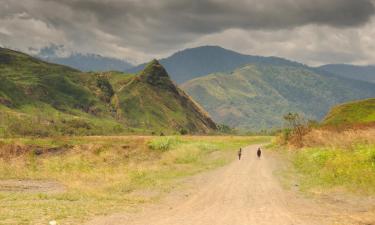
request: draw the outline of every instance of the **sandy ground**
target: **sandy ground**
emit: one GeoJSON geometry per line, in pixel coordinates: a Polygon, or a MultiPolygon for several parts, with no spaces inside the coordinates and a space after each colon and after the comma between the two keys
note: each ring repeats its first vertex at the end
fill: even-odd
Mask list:
{"type": "Polygon", "coordinates": [[[52,181],[47,181],[27,180],[0,180],[0,193],[3,192],[17,192],[38,193],[61,193],[65,191],[65,187],[60,184],[56,182],[52,181]]]}
{"type": "Polygon", "coordinates": [[[375,224],[375,216],[369,211],[375,202],[371,201],[361,208],[345,202],[338,202],[332,199],[318,199],[305,197],[294,190],[287,190],[283,189],[274,173],[279,162],[271,153],[264,152],[260,160],[256,156],[256,146],[249,146],[243,152],[242,158],[222,168],[195,177],[187,181],[188,189],[172,194],[160,203],[145,206],[136,212],[119,214],[96,218],[86,224],[93,225],[209,225],[323,225],[345,225],[349,224],[364,225],[375,224]]]}

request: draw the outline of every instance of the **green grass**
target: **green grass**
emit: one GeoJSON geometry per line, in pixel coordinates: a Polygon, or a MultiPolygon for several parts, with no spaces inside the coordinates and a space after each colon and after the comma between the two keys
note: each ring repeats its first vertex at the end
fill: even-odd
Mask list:
{"type": "Polygon", "coordinates": [[[330,111],[326,117],[323,122],[324,125],[337,125],[356,124],[360,124],[372,122],[375,122],[375,98],[368,99],[354,102],[352,102],[336,106],[330,111]]]}
{"type": "Polygon", "coordinates": [[[349,149],[326,147],[318,147],[301,149],[294,156],[294,164],[297,171],[303,174],[302,185],[302,189],[323,188],[330,188],[343,187],[350,191],[358,193],[375,194],[375,145],[363,145],[356,145],[349,149]]]}
{"type": "Polygon", "coordinates": [[[173,147],[180,144],[181,140],[177,137],[169,136],[165,137],[156,138],[150,141],[148,145],[150,149],[162,151],[167,151],[173,147]]]}
{"type": "Polygon", "coordinates": [[[80,224],[84,221],[97,215],[103,215],[125,210],[142,203],[157,200],[165,193],[176,187],[176,181],[188,176],[226,164],[235,158],[235,153],[239,148],[251,144],[270,141],[270,137],[245,137],[213,136],[149,137],[130,137],[70,137],[36,139],[32,138],[17,138],[0,140],[3,151],[8,146],[25,146],[29,148],[29,153],[25,153],[22,157],[11,157],[7,159],[0,160],[0,179],[21,179],[54,180],[59,182],[65,186],[67,192],[54,194],[40,193],[22,193],[0,192],[0,220],[4,224],[47,224],[49,220],[55,219],[61,224],[80,224]],[[72,147],[67,152],[37,156],[32,153],[34,147],[43,148],[57,147],[67,145],[72,147]],[[157,193],[148,197],[147,192],[157,193]],[[135,195],[131,193],[142,193],[135,195]],[[154,150],[148,147],[153,146],[154,150]]]}

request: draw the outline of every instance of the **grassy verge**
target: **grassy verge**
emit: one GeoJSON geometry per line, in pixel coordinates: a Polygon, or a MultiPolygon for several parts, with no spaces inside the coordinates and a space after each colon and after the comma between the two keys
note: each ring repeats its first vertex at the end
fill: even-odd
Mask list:
{"type": "Polygon", "coordinates": [[[303,148],[290,148],[288,154],[294,166],[292,170],[297,172],[300,182],[302,190],[309,191],[323,191],[339,189],[362,194],[375,194],[375,129],[370,127],[365,129],[352,129],[339,132],[335,130],[321,129],[313,129],[307,134],[303,136],[302,142],[303,148]]]}
{"type": "Polygon", "coordinates": [[[302,188],[304,189],[319,188],[331,188],[342,187],[353,192],[365,194],[375,194],[375,145],[357,145],[350,149],[327,147],[312,147],[303,149],[297,152],[293,158],[294,165],[298,172],[303,173],[302,188]]]}
{"type": "Polygon", "coordinates": [[[174,187],[177,179],[181,178],[223,165],[234,158],[234,151],[242,146],[269,141],[269,137],[226,137],[222,136],[212,137],[140,137],[80,137],[36,139],[6,139],[0,140],[0,180],[13,179],[54,180],[64,185],[66,191],[62,193],[0,192],[0,220],[2,224],[47,224],[49,220],[56,220],[62,224],[78,224],[91,217],[116,212],[144,202],[157,199],[160,194],[150,197],[131,194],[138,190],[151,190],[158,193],[162,193],[174,187]]]}

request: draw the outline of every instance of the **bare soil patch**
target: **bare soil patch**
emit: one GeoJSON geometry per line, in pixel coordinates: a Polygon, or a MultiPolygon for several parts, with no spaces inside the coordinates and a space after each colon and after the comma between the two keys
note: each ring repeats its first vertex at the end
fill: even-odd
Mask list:
{"type": "Polygon", "coordinates": [[[0,192],[17,192],[38,193],[61,193],[65,191],[65,187],[57,182],[51,181],[28,180],[19,180],[13,179],[15,180],[0,180],[0,192]]]}

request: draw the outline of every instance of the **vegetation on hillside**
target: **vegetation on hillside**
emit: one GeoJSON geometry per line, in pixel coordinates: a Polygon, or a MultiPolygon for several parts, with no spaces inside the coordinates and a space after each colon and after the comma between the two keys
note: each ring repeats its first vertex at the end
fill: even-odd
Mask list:
{"type": "Polygon", "coordinates": [[[180,86],[186,91],[211,114],[215,121],[234,127],[255,131],[283,126],[283,115],[289,112],[295,112],[308,119],[313,120],[321,120],[332,105],[352,100],[371,97],[375,96],[375,84],[365,83],[358,81],[346,80],[333,77],[329,77],[315,73],[314,71],[302,66],[293,66],[262,64],[253,64],[242,67],[230,73],[221,73],[213,74],[188,81],[180,86]]]}
{"type": "Polygon", "coordinates": [[[372,123],[375,123],[375,98],[370,98],[372,99],[368,99],[347,103],[333,107],[323,120],[324,125],[334,126],[357,125],[372,123]]]}
{"type": "Polygon", "coordinates": [[[207,133],[216,129],[216,124],[212,121],[207,113],[203,110],[186,94],[175,85],[170,79],[164,68],[155,60],[150,63],[140,75],[127,83],[117,93],[119,103],[122,114],[126,115],[129,124],[134,127],[139,127],[147,129],[153,129],[158,133],[164,130],[173,129],[179,131],[186,130],[189,132],[207,133]],[[159,130],[154,129],[159,128],[159,130]]]}
{"type": "Polygon", "coordinates": [[[175,186],[178,179],[220,166],[235,158],[238,148],[252,144],[269,141],[269,137],[235,137],[215,136],[147,137],[68,137],[37,139],[33,138],[11,139],[0,139],[0,190],[10,188],[2,186],[1,181],[12,179],[19,179],[26,182],[30,180],[45,181],[55,181],[63,187],[63,191],[42,193],[28,191],[25,184],[23,191],[10,192],[6,191],[0,193],[0,222],[7,224],[46,224],[51,220],[56,220],[61,224],[81,224],[85,219],[100,215],[122,211],[141,203],[157,200],[163,194],[175,186]]]}
{"type": "Polygon", "coordinates": [[[140,75],[125,74],[116,72],[98,73],[84,73],[68,67],[47,63],[16,51],[0,48],[0,136],[36,136],[122,134],[127,133],[149,133],[158,134],[162,132],[167,133],[207,133],[215,130],[216,126],[207,113],[203,110],[184,93],[170,81],[169,76],[157,61],[153,61],[140,75]],[[149,81],[153,79],[156,83],[149,81]]]}

